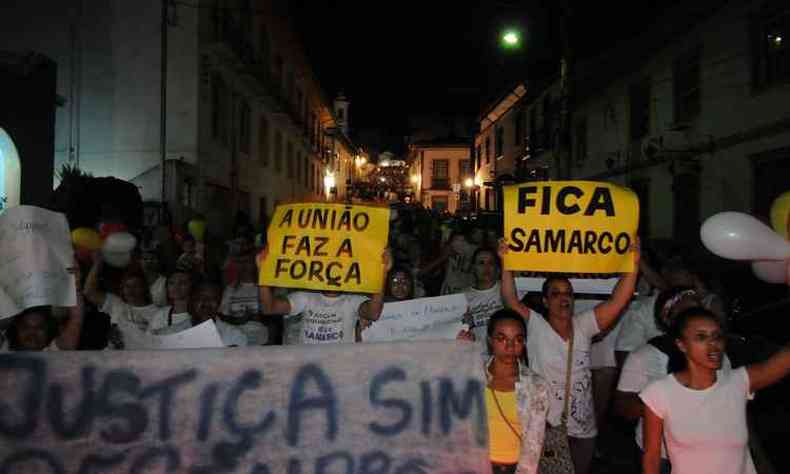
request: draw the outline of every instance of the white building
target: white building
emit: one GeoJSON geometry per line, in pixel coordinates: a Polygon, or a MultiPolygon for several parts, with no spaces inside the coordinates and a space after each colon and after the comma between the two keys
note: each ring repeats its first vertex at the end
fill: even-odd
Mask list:
{"type": "Polygon", "coordinates": [[[220,234],[228,231],[237,211],[245,212],[255,224],[280,201],[296,199],[342,199],[356,150],[339,125],[334,108],[318,84],[285,12],[285,2],[276,0],[243,0],[175,2],[168,7],[167,47],[165,183],[162,187],[162,153],[160,143],[162,116],[162,2],[155,0],[129,1],[70,0],[56,3],[33,0],[0,6],[0,36],[4,50],[36,51],[53,59],[58,65],[58,93],[64,104],[56,110],[56,168],[68,161],[97,176],[114,176],[137,183],[144,200],[158,202],[163,195],[178,224],[197,212],[206,213],[211,230],[220,234]],[[327,174],[337,183],[334,194],[323,188],[327,174]]]}
{"type": "MultiPolygon", "coordinates": [[[[698,242],[699,225],[709,216],[723,210],[744,211],[764,218],[773,199],[790,186],[790,36],[790,6],[787,2],[742,0],[730,2],[713,1],[693,2],[650,22],[668,29],[654,29],[612,51],[577,66],[571,136],[570,178],[614,181],[633,188],[640,197],[642,234],[656,238],[674,238],[691,243],[698,242]]],[[[526,140],[524,158],[507,171],[521,179],[558,178],[563,174],[554,152],[557,138],[559,85],[556,79],[548,85],[529,85],[522,101],[510,107],[520,113],[502,116],[488,128],[517,129],[516,118],[520,115],[526,140]]],[[[489,135],[481,134],[475,141],[479,146],[489,135]]]]}

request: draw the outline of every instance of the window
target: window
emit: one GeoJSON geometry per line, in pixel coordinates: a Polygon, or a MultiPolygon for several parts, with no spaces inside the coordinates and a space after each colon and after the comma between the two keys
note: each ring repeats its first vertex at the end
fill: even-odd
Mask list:
{"type": "Polygon", "coordinates": [[[288,141],[286,148],[287,152],[285,156],[286,161],[287,177],[291,179],[294,177],[294,148],[292,142],[288,141]]]}
{"type": "Polygon", "coordinates": [[[433,160],[432,189],[449,189],[449,161],[445,159],[441,159],[437,160],[433,160]]]}
{"type": "Polygon", "coordinates": [[[552,144],[553,126],[552,124],[553,120],[553,110],[551,97],[548,93],[544,98],[543,103],[543,124],[542,143],[544,148],[550,148],[552,144]]]}
{"type": "Polygon", "coordinates": [[[485,188],[484,198],[485,202],[485,209],[487,210],[491,210],[491,188],[485,188]]]}
{"type": "Polygon", "coordinates": [[[638,141],[643,137],[648,134],[650,122],[650,102],[651,94],[650,83],[648,79],[645,79],[629,86],[629,102],[630,106],[629,127],[631,141],[634,142],[638,141]]]}
{"type": "Polygon", "coordinates": [[[251,111],[250,107],[246,102],[242,101],[240,108],[239,119],[239,130],[238,134],[239,144],[239,151],[248,155],[250,152],[250,143],[251,111]]]}
{"type": "Polygon", "coordinates": [[[278,173],[282,171],[283,149],[283,138],[282,134],[279,130],[275,132],[275,144],[274,159],[275,169],[278,173]]]}
{"type": "Polygon", "coordinates": [[[227,115],[226,110],[227,104],[226,100],[227,92],[227,88],[223,80],[219,74],[214,74],[212,81],[212,137],[221,143],[227,145],[228,141],[227,124],[226,119],[227,115]]]}
{"type": "Polygon", "coordinates": [[[771,86],[780,83],[790,81],[790,48],[788,44],[790,40],[790,8],[785,0],[774,0],[765,3],[759,18],[755,23],[754,34],[754,81],[756,86],[761,87],[771,86]]]}
{"type": "Polygon", "coordinates": [[[587,156],[587,121],[585,116],[577,120],[574,135],[574,151],[573,149],[576,164],[579,165],[583,164],[587,156]]]}
{"type": "Polygon", "coordinates": [[[468,178],[472,177],[473,174],[470,160],[459,160],[459,179],[461,180],[461,184],[463,185],[463,181],[468,178]]]}
{"type": "Polygon", "coordinates": [[[269,125],[268,121],[265,117],[261,116],[259,122],[258,147],[259,161],[262,166],[268,166],[268,159],[270,151],[269,148],[270,144],[269,139],[269,125]]]}
{"type": "Polygon", "coordinates": [[[687,122],[695,118],[700,114],[701,100],[701,91],[700,86],[701,82],[700,71],[700,54],[698,50],[688,54],[684,55],[676,59],[673,66],[674,119],[676,123],[682,123],[687,122]]]}
{"type": "Polygon", "coordinates": [[[484,148],[485,158],[486,164],[490,163],[490,154],[491,150],[490,143],[490,137],[487,136],[485,140],[485,144],[484,148]]]}
{"type": "Polygon", "coordinates": [[[495,159],[499,159],[503,156],[504,134],[504,128],[500,126],[496,128],[495,135],[495,159]]]}
{"type": "Polygon", "coordinates": [[[481,162],[481,146],[477,144],[475,151],[475,161],[474,166],[475,172],[479,169],[482,163],[481,162]]]}
{"type": "Polygon", "coordinates": [[[515,120],[515,131],[514,144],[518,146],[518,145],[522,145],[525,134],[525,111],[521,110],[517,110],[515,120]]]}

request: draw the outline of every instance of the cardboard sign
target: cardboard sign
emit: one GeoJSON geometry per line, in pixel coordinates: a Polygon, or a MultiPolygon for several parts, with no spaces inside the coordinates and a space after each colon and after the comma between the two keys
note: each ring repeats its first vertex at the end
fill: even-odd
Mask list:
{"type": "Polygon", "coordinates": [[[461,342],[432,342],[428,343],[352,344],[267,348],[105,352],[9,353],[0,356],[0,473],[146,472],[279,474],[380,473],[482,473],[489,472],[483,372],[478,346],[461,342]]]}
{"type": "Polygon", "coordinates": [[[389,219],[389,207],[384,207],[320,203],[300,203],[277,206],[268,230],[269,255],[261,269],[259,281],[261,285],[331,291],[378,293],[384,287],[382,257],[388,241],[389,219]]]}
{"type": "Polygon", "coordinates": [[[455,339],[458,333],[463,327],[462,319],[467,309],[467,300],[464,294],[456,294],[437,297],[423,298],[399,302],[385,303],[380,318],[362,332],[362,339],[366,342],[391,341],[455,339]]]}
{"type": "Polygon", "coordinates": [[[638,198],[631,190],[608,183],[577,181],[553,181],[522,184],[504,187],[504,230],[509,249],[504,261],[505,268],[512,270],[573,273],[610,273],[629,272],[633,270],[633,258],[630,249],[637,232],[639,216],[638,198]]]}
{"type": "Polygon", "coordinates": [[[66,270],[73,266],[74,252],[68,225],[65,215],[33,206],[17,206],[8,209],[0,214],[0,284],[0,319],[13,316],[28,308],[41,305],[70,306],[76,305],[76,292],[74,276],[66,270]]]}
{"type": "Polygon", "coordinates": [[[143,332],[132,325],[128,325],[124,331],[124,338],[125,350],[174,349],[220,348],[225,347],[214,321],[209,319],[201,324],[173,334],[157,335],[143,332]]]}

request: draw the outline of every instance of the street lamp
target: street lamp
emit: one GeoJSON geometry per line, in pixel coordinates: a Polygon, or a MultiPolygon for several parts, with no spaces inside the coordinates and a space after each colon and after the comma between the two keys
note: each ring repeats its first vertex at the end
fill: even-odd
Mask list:
{"type": "Polygon", "coordinates": [[[521,37],[520,33],[516,30],[512,29],[506,29],[502,34],[501,39],[502,43],[505,48],[516,48],[520,45],[521,41],[521,37]]]}
{"type": "Polygon", "coordinates": [[[335,180],[334,174],[331,172],[327,171],[325,176],[324,177],[324,186],[327,197],[328,199],[330,195],[332,188],[334,188],[336,183],[335,180]]]}
{"type": "Polygon", "coordinates": [[[474,186],[474,182],[472,178],[467,178],[464,183],[465,187],[467,188],[471,188],[474,186]]]}

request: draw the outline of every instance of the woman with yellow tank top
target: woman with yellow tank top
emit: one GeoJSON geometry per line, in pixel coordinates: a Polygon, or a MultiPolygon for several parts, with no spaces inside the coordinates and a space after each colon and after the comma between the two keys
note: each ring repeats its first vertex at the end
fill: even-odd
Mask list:
{"type": "MultiPolygon", "coordinates": [[[[542,450],[548,404],[548,387],[543,379],[526,366],[525,350],[526,326],[523,319],[510,309],[502,309],[492,315],[487,328],[487,341],[490,358],[485,367],[488,381],[485,391],[485,401],[488,421],[489,441],[489,453],[493,474],[536,474],[542,450]]],[[[464,331],[458,338],[474,340],[474,333],[464,331]]]]}

